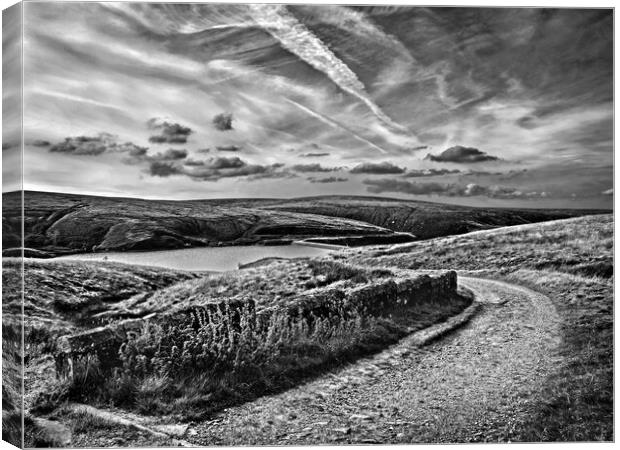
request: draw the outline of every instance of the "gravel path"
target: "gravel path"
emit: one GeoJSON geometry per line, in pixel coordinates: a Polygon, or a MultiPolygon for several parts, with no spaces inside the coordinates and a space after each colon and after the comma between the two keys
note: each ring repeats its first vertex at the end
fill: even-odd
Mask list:
{"type": "Polygon", "coordinates": [[[453,442],[509,440],[518,423],[536,408],[536,397],[544,380],[556,363],[553,350],[560,344],[559,319],[551,302],[547,297],[522,287],[502,282],[475,278],[459,277],[459,283],[475,292],[477,300],[481,302],[478,314],[464,327],[435,343],[421,348],[415,346],[413,335],[376,356],[362,360],[336,373],[329,374],[278,395],[261,398],[249,403],[223,411],[212,420],[189,426],[184,438],[191,443],[199,445],[234,445],[299,444],[453,442]]]}

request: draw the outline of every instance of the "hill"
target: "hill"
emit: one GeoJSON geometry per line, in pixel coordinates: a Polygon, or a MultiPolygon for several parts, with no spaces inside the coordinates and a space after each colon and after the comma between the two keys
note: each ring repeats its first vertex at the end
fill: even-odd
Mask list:
{"type": "MultiPolygon", "coordinates": [[[[26,256],[50,256],[76,252],[149,250],[204,246],[265,244],[270,245],[286,244],[299,239],[320,238],[335,242],[372,244],[404,242],[413,239],[412,234],[421,239],[464,233],[474,230],[572,217],[605,212],[596,210],[549,210],[477,208],[425,202],[373,197],[337,196],[290,199],[225,199],[174,201],[102,197],[55,193],[24,191],[25,247],[29,249],[26,256]]],[[[3,193],[3,256],[17,256],[10,248],[20,247],[21,194],[17,192],[3,193]]]]}
{"type": "MultiPolygon", "coordinates": [[[[286,244],[295,239],[318,236],[365,235],[383,236],[394,235],[390,230],[358,221],[292,212],[258,209],[252,205],[262,201],[158,201],[124,198],[114,198],[25,191],[24,195],[25,247],[46,252],[50,255],[79,252],[145,250],[166,249],[201,246],[267,244],[286,244]]],[[[3,249],[20,246],[19,234],[20,226],[21,196],[19,192],[3,194],[3,249]]]]}
{"type": "Polygon", "coordinates": [[[598,210],[539,209],[482,208],[420,201],[410,201],[397,199],[374,197],[336,196],[326,196],[324,197],[302,198],[275,202],[264,208],[282,211],[306,213],[357,220],[395,231],[411,233],[419,239],[424,239],[461,234],[477,230],[531,223],[595,214],[607,213],[610,211],[598,210]]]}
{"type": "MultiPolygon", "coordinates": [[[[371,266],[395,268],[454,269],[460,274],[504,281],[529,288],[548,297],[557,311],[560,323],[561,341],[553,356],[558,361],[553,374],[546,379],[528,416],[522,422],[510,424],[504,420],[504,429],[492,424],[482,435],[499,441],[588,441],[613,439],[613,352],[614,266],[613,262],[614,228],[613,215],[607,214],[483,231],[379,249],[373,252],[357,252],[347,260],[352,263],[371,266]]],[[[504,322],[510,317],[500,316],[504,322]]]]}
{"type": "MultiPolygon", "coordinates": [[[[324,259],[264,260],[244,270],[221,274],[191,273],[118,264],[25,260],[26,280],[26,405],[33,416],[53,418],[74,429],[74,442],[97,443],[96,430],[75,425],[94,418],[60,407],[68,399],[102,407],[111,403],[155,424],[192,421],[193,435],[185,428],[183,437],[202,446],[215,442],[256,443],[282,442],[272,431],[309,443],[326,443],[344,437],[337,426],[312,428],[319,416],[303,419],[306,409],[299,410],[299,422],[265,422],[252,433],[230,431],[226,421],[204,421],[205,417],[258,396],[279,392],[326,371],[332,372],[317,381],[321,386],[342,377],[342,393],[364,425],[343,434],[347,442],[356,443],[371,439],[384,443],[492,441],[609,440],[613,438],[613,216],[599,215],[487,230],[411,243],[343,251],[324,259]],[[466,298],[441,294],[444,301],[393,302],[398,292],[420,292],[420,286],[453,286],[454,274],[458,270],[459,284],[471,280],[493,287],[466,330],[417,351],[405,340],[406,353],[394,354],[394,365],[368,366],[368,360],[349,365],[359,383],[351,384],[351,374],[341,366],[397,342],[412,331],[453,316],[469,304],[466,298]],[[58,356],[67,333],[74,360],[72,377],[57,380],[58,356]],[[107,347],[93,344],[98,337],[117,339],[126,334],[127,342],[110,347],[118,359],[114,377],[106,367],[107,347]],[[481,392],[494,392],[473,402],[448,380],[450,374],[463,386],[474,385],[481,392]],[[84,366],[78,346],[86,336],[89,350],[97,349],[97,366],[84,366]],[[534,373],[543,366],[535,354],[545,355],[545,376],[534,373]],[[428,427],[410,427],[427,413],[428,427]],[[416,388],[395,390],[391,379],[416,388]],[[441,393],[418,404],[430,388],[441,393]],[[519,366],[528,354],[534,366],[519,366]],[[186,380],[188,366],[197,371],[186,380]],[[479,364],[480,371],[461,368],[479,364]],[[374,410],[371,424],[364,414],[374,410]],[[444,359],[450,354],[456,358],[453,364],[444,359]],[[362,309],[351,309],[353,298],[362,309]],[[378,379],[387,386],[375,390],[378,379]],[[545,313],[537,310],[545,302],[545,313]]],[[[295,409],[286,402],[295,395],[308,396],[303,386],[251,405],[230,409],[235,430],[244,430],[258,417],[295,409]]],[[[19,290],[21,267],[17,260],[3,260],[4,318],[21,313],[19,290]]],[[[312,409],[337,422],[343,400],[322,387],[312,409]]],[[[117,431],[128,442],[141,443],[126,428],[117,431]]]]}

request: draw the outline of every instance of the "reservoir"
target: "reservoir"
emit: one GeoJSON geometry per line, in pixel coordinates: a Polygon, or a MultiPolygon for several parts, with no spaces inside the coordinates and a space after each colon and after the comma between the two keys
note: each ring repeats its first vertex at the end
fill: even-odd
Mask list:
{"type": "Polygon", "coordinates": [[[271,257],[293,258],[322,256],[327,254],[334,249],[320,248],[297,244],[278,246],[240,246],[218,247],[202,247],[172,250],[153,251],[92,253],[69,255],[53,258],[55,260],[106,261],[140,265],[154,266],[180,270],[195,271],[224,271],[237,269],[239,264],[244,264],[264,258],[271,257]]]}

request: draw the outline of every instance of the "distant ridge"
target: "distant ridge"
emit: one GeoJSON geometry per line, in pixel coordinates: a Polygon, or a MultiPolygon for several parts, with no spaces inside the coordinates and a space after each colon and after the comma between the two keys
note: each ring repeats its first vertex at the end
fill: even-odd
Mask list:
{"type": "MultiPolygon", "coordinates": [[[[457,234],[483,229],[610,212],[602,210],[482,208],[380,197],[340,195],[318,196],[287,199],[263,198],[257,199],[159,200],[29,191],[24,191],[25,248],[36,250],[27,254],[54,256],[59,254],[108,251],[158,250],[201,246],[287,244],[295,240],[314,238],[365,237],[357,241],[368,244],[388,242],[395,231],[410,233],[421,239],[457,234]]],[[[21,190],[3,194],[3,253],[5,257],[21,245],[21,190]]]]}

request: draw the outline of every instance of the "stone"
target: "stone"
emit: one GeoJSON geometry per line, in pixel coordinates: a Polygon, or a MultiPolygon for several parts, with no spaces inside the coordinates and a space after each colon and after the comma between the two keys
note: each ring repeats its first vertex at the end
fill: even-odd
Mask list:
{"type": "Polygon", "coordinates": [[[41,418],[34,418],[34,424],[38,432],[40,437],[39,439],[44,442],[53,447],[67,447],[71,445],[72,433],[68,427],[59,422],[41,418]]]}

